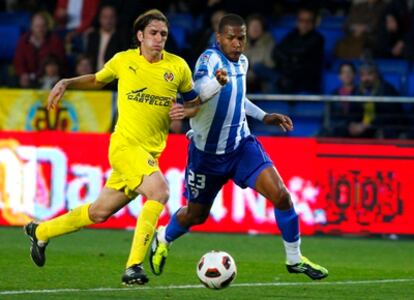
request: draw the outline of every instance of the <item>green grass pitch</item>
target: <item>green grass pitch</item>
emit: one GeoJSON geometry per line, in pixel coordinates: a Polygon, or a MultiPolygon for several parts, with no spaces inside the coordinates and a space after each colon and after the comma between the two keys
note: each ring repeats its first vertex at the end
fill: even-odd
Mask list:
{"type": "Polygon", "coordinates": [[[40,268],[36,267],[29,257],[29,241],[20,228],[10,228],[0,227],[0,299],[197,299],[252,299],[256,300],[267,299],[414,299],[414,241],[409,239],[395,241],[371,238],[307,237],[302,238],[302,250],[304,255],[328,268],[330,273],[328,278],[315,282],[303,275],[287,273],[284,264],[284,253],[280,237],[276,236],[259,236],[191,233],[176,241],[173,246],[163,275],[158,277],[152,275],[146,263],[146,269],[150,277],[150,283],[142,287],[125,288],[119,282],[129,250],[132,232],[111,230],[83,230],[77,233],[54,239],[48,246],[46,267],[40,268]],[[235,259],[238,269],[238,274],[234,283],[229,288],[221,290],[209,290],[199,284],[195,271],[196,263],[203,254],[210,250],[223,250],[229,252],[235,259]]]}

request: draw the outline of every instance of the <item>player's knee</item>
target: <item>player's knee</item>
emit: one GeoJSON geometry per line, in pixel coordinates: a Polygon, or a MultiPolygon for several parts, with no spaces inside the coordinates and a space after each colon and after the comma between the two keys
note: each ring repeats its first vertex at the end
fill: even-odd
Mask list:
{"type": "Polygon", "coordinates": [[[89,217],[92,222],[96,224],[98,223],[102,223],[106,221],[111,215],[106,212],[103,211],[89,210],[89,217]]]}
{"type": "Polygon", "coordinates": [[[196,215],[191,215],[190,214],[189,219],[191,226],[199,225],[204,224],[208,217],[208,213],[207,215],[203,214],[198,214],[196,215]]]}
{"type": "Polygon", "coordinates": [[[292,203],[290,194],[286,187],[284,187],[280,190],[278,200],[276,203],[276,208],[283,210],[288,209],[292,207],[292,203]]]}
{"type": "Polygon", "coordinates": [[[169,198],[169,194],[170,195],[168,187],[163,187],[156,190],[150,192],[145,195],[147,199],[155,200],[163,204],[166,204],[169,198]]]}

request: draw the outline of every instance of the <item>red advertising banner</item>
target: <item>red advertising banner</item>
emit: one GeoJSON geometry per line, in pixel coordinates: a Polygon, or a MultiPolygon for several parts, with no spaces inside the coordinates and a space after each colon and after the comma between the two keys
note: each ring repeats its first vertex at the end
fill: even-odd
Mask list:
{"type": "MultiPolygon", "coordinates": [[[[354,234],[379,233],[414,234],[414,202],[411,192],[414,187],[414,178],[410,171],[414,169],[414,142],[377,143],[361,141],[343,141],[302,138],[267,138],[260,139],[285,181],[299,214],[302,234],[328,233],[333,234],[354,234]]],[[[0,225],[21,225],[32,219],[45,220],[52,218],[84,203],[95,201],[110,171],[107,156],[109,134],[89,134],[54,132],[25,133],[21,132],[0,132],[0,225]]],[[[241,189],[230,181],[217,196],[208,221],[193,230],[209,232],[276,233],[278,229],[275,223],[272,205],[260,195],[250,189],[241,189]]],[[[166,150],[160,159],[160,166],[169,183],[170,189],[170,198],[159,222],[166,223],[170,214],[186,203],[183,196],[187,141],[184,135],[170,135],[166,150]]],[[[106,222],[94,227],[115,228],[133,228],[143,202],[142,197],[138,197],[106,222]]]]}

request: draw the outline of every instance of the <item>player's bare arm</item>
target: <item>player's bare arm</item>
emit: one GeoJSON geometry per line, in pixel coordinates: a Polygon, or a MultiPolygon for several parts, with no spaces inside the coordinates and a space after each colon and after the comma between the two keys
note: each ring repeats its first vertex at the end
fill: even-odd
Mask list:
{"type": "Polygon", "coordinates": [[[281,128],[284,132],[291,131],[293,130],[293,123],[291,119],[287,116],[282,114],[272,113],[268,114],[266,114],[263,119],[263,123],[267,125],[271,125],[280,126],[281,128]]]}
{"type": "Polygon", "coordinates": [[[71,87],[77,89],[99,89],[106,85],[106,83],[98,82],[94,74],[89,74],[71,78],[63,79],[56,83],[50,92],[48,97],[47,110],[54,109],[57,104],[62,98],[67,88],[71,87]]]}

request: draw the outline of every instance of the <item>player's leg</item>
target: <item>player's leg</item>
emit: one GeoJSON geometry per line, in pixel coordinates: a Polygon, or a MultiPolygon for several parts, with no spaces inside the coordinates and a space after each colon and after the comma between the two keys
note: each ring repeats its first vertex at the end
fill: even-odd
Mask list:
{"type": "Polygon", "coordinates": [[[204,223],[208,217],[213,202],[217,194],[227,180],[227,178],[219,175],[211,175],[205,174],[193,164],[190,157],[185,177],[186,185],[185,195],[189,203],[175,212],[171,217],[167,226],[159,228],[150,249],[150,264],[152,272],[156,275],[160,275],[163,271],[171,243],[189,231],[190,227],[196,225],[204,223]]]}
{"type": "Polygon", "coordinates": [[[313,279],[321,279],[328,276],[328,271],[324,268],[310,261],[305,257],[301,255],[300,246],[300,242],[299,219],[294,208],[288,191],[280,175],[274,167],[267,167],[260,172],[256,179],[255,190],[271,201],[274,206],[275,217],[279,228],[281,232],[285,249],[287,260],[287,268],[290,273],[304,273],[313,279]]]}
{"type": "Polygon", "coordinates": [[[195,225],[203,224],[208,218],[212,203],[208,204],[205,204],[189,202],[186,206],[182,207],[172,215],[167,226],[160,226],[157,231],[157,233],[152,243],[150,251],[150,264],[152,272],[156,275],[160,275],[163,271],[169,251],[172,242],[188,232],[190,228],[195,225]]]}
{"type": "Polygon", "coordinates": [[[242,187],[250,186],[272,202],[277,223],[282,235],[287,258],[287,267],[290,272],[295,272],[299,270],[314,279],[320,279],[326,277],[328,273],[324,268],[312,263],[302,256],[300,250],[300,243],[299,220],[294,208],[288,191],[281,177],[259,142],[254,137],[248,137],[239,148],[239,152],[237,155],[238,162],[235,169],[233,178],[234,182],[242,187]]]}
{"type": "Polygon", "coordinates": [[[31,240],[31,256],[36,265],[41,266],[45,265],[45,249],[50,239],[59,236],[73,232],[91,224],[103,222],[110,216],[129,202],[129,200],[124,193],[110,188],[104,188],[94,203],[88,203],[80,206],[72,210],[65,214],[50,220],[43,222],[39,224],[32,222],[28,224],[23,228],[31,240]]]}
{"type": "Polygon", "coordinates": [[[161,172],[157,171],[148,176],[144,176],[143,180],[136,190],[136,192],[142,195],[147,199],[143,206],[137,221],[137,223],[125,272],[122,278],[122,282],[125,284],[143,284],[149,281],[143,270],[142,264],[152,240],[159,217],[169,197],[169,189],[166,181],[161,172]]]}

